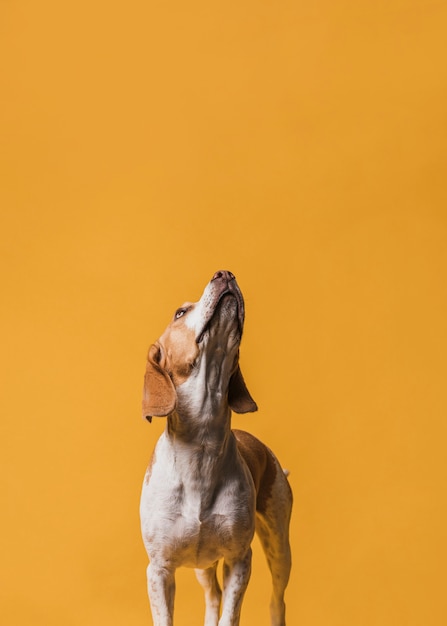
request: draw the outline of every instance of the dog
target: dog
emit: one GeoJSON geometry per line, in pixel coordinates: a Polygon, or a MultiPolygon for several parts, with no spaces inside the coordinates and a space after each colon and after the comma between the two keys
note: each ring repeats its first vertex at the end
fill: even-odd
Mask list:
{"type": "Polygon", "coordinates": [[[150,422],[153,417],[167,417],[166,429],[157,442],[144,479],[140,510],[142,536],[149,558],[147,573],[148,591],[154,626],[172,626],[175,588],[175,571],[179,566],[193,567],[205,593],[205,626],[239,626],[242,601],[251,573],[251,543],[256,529],[272,575],[273,589],[270,605],[271,626],[285,626],[284,592],[288,582],[291,566],[289,527],[292,505],[292,494],[286,474],[271,450],[249,433],[231,429],[231,412],[244,413],[256,411],[257,407],[246,386],[239,364],[239,349],[244,323],[244,301],[234,275],[227,271],[217,271],[196,303],[185,303],[178,309],[161,337],[149,348],[144,383],[142,416],[150,422]],[[222,592],[216,574],[219,559],[223,559],[223,600],[221,613],[222,592]]]}

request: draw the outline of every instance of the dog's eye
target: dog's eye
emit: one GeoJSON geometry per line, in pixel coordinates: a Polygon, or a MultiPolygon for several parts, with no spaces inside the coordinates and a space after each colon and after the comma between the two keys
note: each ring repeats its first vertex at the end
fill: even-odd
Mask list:
{"type": "Polygon", "coordinates": [[[189,309],[185,308],[180,308],[175,312],[174,317],[174,319],[178,319],[184,315],[187,311],[189,309]]]}

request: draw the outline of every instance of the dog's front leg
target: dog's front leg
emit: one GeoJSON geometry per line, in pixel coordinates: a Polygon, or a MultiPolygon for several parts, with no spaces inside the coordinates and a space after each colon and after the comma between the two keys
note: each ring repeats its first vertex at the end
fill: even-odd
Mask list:
{"type": "Polygon", "coordinates": [[[243,558],[230,562],[225,561],[223,567],[224,585],[223,609],[221,618],[219,622],[219,626],[238,626],[239,624],[242,601],[248,584],[251,572],[251,567],[252,551],[250,547],[243,558]]]}
{"type": "Polygon", "coordinates": [[[173,614],[175,590],[175,570],[159,566],[155,563],[151,562],[147,569],[147,578],[148,590],[154,626],[173,626],[173,614]]]}

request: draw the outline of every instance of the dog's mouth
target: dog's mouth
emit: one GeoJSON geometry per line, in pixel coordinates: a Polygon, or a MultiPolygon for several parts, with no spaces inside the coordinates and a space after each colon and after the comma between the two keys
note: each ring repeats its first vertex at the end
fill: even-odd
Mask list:
{"type": "Polygon", "coordinates": [[[244,321],[244,305],[242,296],[238,288],[229,288],[223,291],[218,297],[214,307],[204,325],[196,340],[199,345],[202,342],[206,334],[210,329],[215,321],[222,316],[229,320],[237,322],[237,332],[241,338],[244,321]]]}

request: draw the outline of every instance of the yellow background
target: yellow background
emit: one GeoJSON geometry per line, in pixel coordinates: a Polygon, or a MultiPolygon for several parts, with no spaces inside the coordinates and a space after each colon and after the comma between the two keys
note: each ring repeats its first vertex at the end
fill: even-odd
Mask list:
{"type": "MultiPolygon", "coordinates": [[[[295,499],[292,533],[294,568],[288,594],[289,626],[440,626],[447,623],[445,584],[446,542],[446,321],[447,9],[444,1],[401,0],[253,2],[53,1],[2,0],[0,5],[1,123],[1,534],[1,621],[9,626],[141,626],[151,623],[145,585],[146,558],[140,537],[138,514],[140,486],[148,457],[164,421],[142,422],[140,404],[146,348],[162,332],[174,309],[186,299],[197,299],[215,270],[228,268],[236,274],[246,299],[247,323],[242,348],[242,368],[260,413],[236,417],[233,423],[264,438],[290,470],[295,499]]],[[[242,624],[267,626],[269,583],[266,565],[256,542],[254,571],[243,609],[242,624]]],[[[191,571],[179,572],[175,626],[193,626],[202,622],[202,593],[191,571]]]]}

